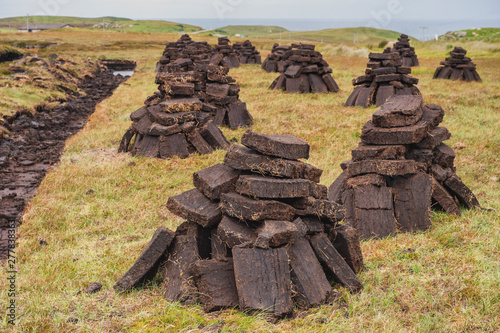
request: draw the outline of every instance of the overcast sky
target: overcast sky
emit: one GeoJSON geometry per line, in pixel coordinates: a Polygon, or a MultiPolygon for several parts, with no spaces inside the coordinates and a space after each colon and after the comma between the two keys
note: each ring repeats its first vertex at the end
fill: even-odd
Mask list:
{"type": "Polygon", "coordinates": [[[0,17],[22,16],[27,14],[34,15],[54,15],[87,17],[116,16],[139,19],[194,18],[304,18],[370,19],[375,16],[390,13],[394,18],[401,19],[469,19],[500,19],[500,0],[478,0],[468,1],[444,0],[307,0],[165,0],[0,0],[0,17]]]}

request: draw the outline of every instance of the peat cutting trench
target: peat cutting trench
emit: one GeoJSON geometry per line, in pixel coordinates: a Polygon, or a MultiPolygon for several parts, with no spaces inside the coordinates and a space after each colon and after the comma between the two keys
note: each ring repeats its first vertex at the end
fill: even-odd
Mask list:
{"type": "MultiPolygon", "coordinates": [[[[13,229],[19,226],[24,209],[30,198],[36,194],[37,188],[45,176],[47,169],[59,161],[67,139],[81,130],[98,103],[112,95],[113,91],[128,78],[120,75],[115,76],[112,71],[113,67],[109,66],[94,74],[94,77],[83,80],[79,87],[86,95],[68,96],[68,101],[51,111],[41,108],[33,115],[27,112],[22,112],[8,121],[9,137],[0,142],[0,260],[5,260],[9,253],[9,234],[11,238],[11,247],[15,238],[13,229]]],[[[130,69],[135,68],[135,62],[130,69]]]]}

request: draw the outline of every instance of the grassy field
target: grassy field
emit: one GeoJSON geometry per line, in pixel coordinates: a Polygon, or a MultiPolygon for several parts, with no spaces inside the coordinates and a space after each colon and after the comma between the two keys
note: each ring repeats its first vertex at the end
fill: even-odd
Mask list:
{"type": "MultiPolygon", "coordinates": [[[[432,80],[434,70],[450,49],[450,42],[416,43],[421,67],[413,69],[426,102],[440,104],[446,111],[444,124],[454,136],[447,143],[455,148],[457,172],[476,194],[483,206],[495,208],[496,212],[465,210],[460,218],[439,213],[432,213],[433,227],[427,232],[399,235],[382,240],[372,240],[361,242],[367,268],[359,275],[365,288],[362,293],[353,296],[341,289],[342,297],[339,303],[299,312],[294,318],[273,323],[264,315],[250,316],[232,309],[204,315],[200,306],[189,307],[164,301],[157,282],[124,295],[115,294],[112,286],[137,258],[157,228],[162,225],[173,229],[183,221],[165,209],[167,198],[192,188],[192,173],[221,162],[225,152],[220,151],[208,156],[194,155],[187,159],[156,160],[139,158],[117,153],[118,142],[130,123],[128,114],[141,106],[145,98],[155,91],[154,68],[166,42],[176,40],[178,35],[48,32],[36,36],[44,41],[58,43],[50,50],[40,50],[68,56],[121,58],[137,60],[137,72],[116,90],[113,96],[99,104],[83,130],[68,141],[61,162],[50,170],[27,209],[19,233],[19,245],[16,249],[17,263],[17,324],[14,328],[3,323],[5,331],[25,332],[209,332],[220,326],[224,332],[496,332],[500,329],[500,227],[500,132],[500,58],[497,44],[470,42],[462,44],[477,64],[484,83],[468,83],[432,80]],[[105,285],[100,293],[88,295],[81,291],[95,280],[105,285]]],[[[266,90],[277,74],[263,72],[258,65],[248,65],[230,71],[242,88],[240,96],[255,118],[254,131],[268,133],[292,133],[311,143],[310,163],[324,170],[321,184],[329,185],[340,173],[340,163],[350,158],[350,151],[359,143],[360,129],[376,109],[344,108],[343,104],[352,90],[351,79],[364,73],[367,60],[362,53],[369,49],[368,42],[353,46],[321,44],[317,48],[323,51],[341,91],[337,94],[319,95],[290,95],[266,90]]],[[[0,303],[3,308],[8,300],[6,269],[0,273],[0,303]]],[[[255,44],[266,55],[275,40],[258,40],[255,44]]],[[[14,40],[33,38],[20,34],[13,36],[0,36],[0,42],[9,45],[14,40]]],[[[226,137],[240,139],[244,129],[233,131],[223,128],[226,137]]],[[[214,44],[217,38],[197,36],[214,44]]]]}
{"type": "MultiPolygon", "coordinates": [[[[81,29],[102,29],[103,21],[105,24],[105,29],[114,31],[125,32],[152,33],[164,33],[191,32],[201,30],[201,28],[195,26],[166,21],[152,20],[132,20],[127,18],[113,17],[88,18],[59,16],[30,16],[30,25],[41,24],[48,24],[65,23],[81,29]]],[[[26,17],[13,17],[0,19],[0,32],[9,32],[9,24],[12,28],[11,32],[16,31],[17,27],[26,26],[26,17]]]]}
{"type": "Polygon", "coordinates": [[[210,31],[210,33],[215,33],[229,36],[230,37],[234,36],[237,34],[242,35],[245,37],[260,37],[274,33],[284,32],[288,32],[288,30],[284,28],[276,26],[250,25],[230,25],[210,31]]]}
{"type": "MultiPolygon", "coordinates": [[[[497,41],[500,37],[500,28],[477,28],[473,29],[460,30],[461,32],[465,32],[468,34],[467,35],[463,37],[459,37],[454,35],[453,36],[459,40],[466,39],[471,39],[471,38],[479,40],[486,39],[493,39],[497,41]]],[[[445,36],[441,36],[439,37],[443,37],[445,36]]]]}
{"type": "MultiPolygon", "coordinates": [[[[400,33],[394,31],[371,28],[358,27],[356,28],[350,28],[328,29],[317,31],[307,31],[297,32],[295,31],[286,33],[281,36],[283,40],[291,39],[315,42],[334,43],[372,43],[377,44],[382,41],[395,41],[400,35],[400,33]]],[[[275,33],[266,35],[267,38],[277,39],[281,38],[279,33],[275,33]]]]}
{"type": "MultiPolygon", "coordinates": [[[[113,17],[109,16],[97,18],[84,18],[80,17],[60,16],[30,16],[30,24],[57,24],[64,23],[80,27],[89,27],[95,24],[102,23],[104,19],[106,22],[124,21],[132,21],[127,18],[113,17]]],[[[7,28],[11,25],[11,26],[16,28],[22,26],[26,26],[27,20],[26,16],[16,17],[4,18],[0,19],[0,27],[7,28]]]]}

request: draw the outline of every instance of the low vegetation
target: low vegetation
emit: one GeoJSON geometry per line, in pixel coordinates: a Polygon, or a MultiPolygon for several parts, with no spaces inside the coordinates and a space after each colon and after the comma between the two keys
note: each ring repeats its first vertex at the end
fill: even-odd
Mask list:
{"type": "MultiPolygon", "coordinates": [[[[400,33],[393,31],[373,28],[359,27],[357,28],[348,28],[328,29],[317,31],[291,31],[281,35],[281,36],[285,43],[288,40],[297,40],[307,42],[336,43],[348,43],[352,44],[367,43],[372,43],[376,45],[380,42],[385,40],[394,41],[400,36],[400,33]]],[[[275,33],[273,34],[268,34],[265,38],[274,39],[280,39],[280,33],[275,33]]]]}
{"type": "MultiPolygon", "coordinates": [[[[127,18],[113,17],[109,16],[97,18],[87,18],[64,16],[30,16],[29,19],[31,24],[60,24],[64,23],[74,25],[72,26],[87,27],[106,21],[108,22],[123,21],[133,21],[127,18]]],[[[26,26],[27,20],[27,16],[21,16],[17,17],[4,18],[0,19],[0,26],[9,28],[9,25],[14,28],[22,26],[26,26]]]]}
{"type": "MultiPolygon", "coordinates": [[[[456,151],[457,172],[476,194],[483,205],[497,211],[464,210],[459,218],[436,212],[432,214],[433,228],[427,232],[398,235],[381,240],[370,240],[361,242],[367,268],[359,275],[365,288],[361,294],[352,295],[341,289],[342,298],[338,303],[304,311],[298,310],[294,318],[273,323],[263,314],[252,316],[232,309],[204,315],[200,306],[187,306],[167,302],[162,298],[158,280],[148,286],[123,295],[115,294],[112,287],[139,255],[159,225],[175,229],[182,221],[164,208],[168,197],[192,188],[192,173],[221,162],[225,152],[220,151],[208,156],[194,155],[187,159],[162,160],[138,158],[116,153],[119,141],[130,124],[129,113],[141,106],[145,98],[156,90],[154,68],[166,42],[176,40],[179,35],[60,31],[29,35],[21,34],[1,36],[0,43],[6,44],[30,38],[57,43],[49,49],[25,51],[42,54],[55,52],[64,57],[117,58],[137,60],[136,74],[114,92],[113,96],[99,104],[83,130],[68,141],[61,162],[49,172],[26,210],[18,235],[17,260],[17,326],[7,326],[5,314],[1,313],[3,330],[17,332],[197,332],[218,327],[224,332],[495,332],[500,330],[500,192],[500,136],[498,132],[500,101],[500,56],[485,44],[459,44],[469,50],[484,83],[471,83],[431,80],[434,70],[449,51],[448,42],[415,43],[421,67],[414,69],[425,101],[441,105],[446,111],[444,124],[454,136],[448,142],[456,151]],[[105,285],[100,293],[89,295],[81,291],[96,280],[105,285]]],[[[266,89],[278,74],[263,72],[258,65],[247,65],[230,72],[241,86],[240,97],[255,118],[254,131],[266,133],[292,133],[311,143],[311,163],[325,170],[321,182],[328,186],[341,172],[339,164],[350,158],[350,150],[358,144],[361,128],[375,109],[344,108],[343,104],[352,90],[351,79],[364,73],[367,60],[364,56],[354,56],[334,50],[345,45],[320,43],[317,48],[323,51],[341,91],[337,94],[319,95],[291,95],[266,89]]],[[[0,296],[2,307],[8,299],[7,269],[0,272],[0,296]]],[[[254,43],[266,56],[276,39],[267,38],[254,43]]],[[[351,50],[369,49],[368,44],[378,45],[379,39],[366,39],[362,45],[349,46],[351,50]]],[[[244,129],[234,131],[223,129],[226,137],[240,139],[244,129]]],[[[216,43],[216,38],[198,36],[194,39],[216,43]]],[[[396,34],[382,38],[394,40],[396,34]]]]}
{"type": "MultiPolygon", "coordinates": [[[[114,17],[86,18],[58,16],[32,16],[30,19],[30,24],[49,24],[64,23],[69,24],[78,29],[86,29],[125,32],[154,33],[164,33],[191,32],[201,30],[201,28],[195,26],[166,21],[152,20],[133,20],[126,18],[114,17]]],[[[7,33],[9,26],[13,32],[19,27],[26,26],[26,17],[14,17],[8,18],[0,19],[0,27],[7,33]]]]}
{"type": "Polygon", "coordinates": [[[473,28],[475,29],[458,30],[460,31],[451,32],[444,35],[440,36],[441,39],[471,40],[486,40],[499,42],[498,41],[500,38],[500,28],[473,28]]]}
{"type": "Polygon", "coordinates": [[[245,37],[260,37],[272,34],[279,33],[284,33],[289,31],[284,28],[276,26],[250,25],[230,25],[210,31],[209,33],[212,33],[224,35],[231,37],[237,35],[241,35],[245,37]]]}

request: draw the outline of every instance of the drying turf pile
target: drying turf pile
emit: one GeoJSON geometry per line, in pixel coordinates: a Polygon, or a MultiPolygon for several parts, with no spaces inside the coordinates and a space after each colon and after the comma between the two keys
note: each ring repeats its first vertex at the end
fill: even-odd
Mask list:
{"type": "Polygon", "coordinates": [[[356,229],[336,224],[344,217],[341,205],[326,200],[326,187],[318,184],[322,170],[298,160],[309,158],[309,144],[293,135],[263,135],[248,130],[242,137],[243,146],[235,145],[230,148],[223,163],[197,172],[193,176],[194,189],[170,198],[167,205],[170,211],[186,220],[174,233],[164,228],[158,230],[148,247],[134,265],[115,285],[117,291],[127,290],[154,276],[155,272],[162,266],[164,296],[168,301],[201,302],[207,312],[228,307],[267,311],[278,317],[292,313],[293,307],[306,308],[331,301],[334,294],[330,282],[335,282],[355,293],[363,288],[356,274],[364,266],[356,229]]]}
{"type": "Polygon", "coordinates": [[[260,64],[262,63],[260,54],[248,39],[244,43],[233,43],[233,50],[238,54],[239,60],[241,64],[260,64]]]}
{"type": "Polygon", "coordinates": [[[283,55],[288,51],[292,49],[292,46],[286,45],[281,45],[281,46],[277,43],[275,43],[272,48],[271,52],[266,58],[262,64],[261,68],[269,73],[274,72],[284,72],[285,70],[286,62],[282,60],[283,55]]]}
{"type": "Polygon", "coordinates": [[[452,215],[460,215],[459,203],[467,208],[480,207],[479,202],[471,191],[456,174],[454,163],[455,155],[453,150],[442,142],[450,138],[450,132],[444,127],[437,126],[443,121],[444,111],[439,105],[424,104],[421,96],[393,96],[379,110],[374,113],[371,120],[363,127],[360,145],[352,151],[352,160],[342,164],[343,172],[331,186],[328,195],[329,200],[344,205],[346,223],[358,229],[361,238],[382,237],[399,232],[408,232],[427,229],[431,226],[430,211],[431,207],[440,208],[452,215]]]}
{"type": "Polygon", "coordinates": [[[398,38],[398,42],[395,43],[392,50],[394,52],[398,52],[402,60],[404,67],[410,67],[419,66],[419,62],[414,48],[410,46],[409,39],[407,35],[403,34],[398,38]]]}
{"type": "Polygon", "coordinates": [[[240,61],[238,55],[231,45],[229,45],[230,41],[227,37],[222,37],[218,39],[218,43],[215,47],[216,53],[220,54],[220,60],[221,64],[229,68],[236,68],[240,66],[240,61]]]}
{"type": "MultiPolygon", "coordinates": [[[[230,146],[222,133],[212,120],[214,106],[203,103],[197,96],[199,92],[196,83],[202,79],[203,72],[195,71],[191,72],[159,73],[156,79],[160,89],[145,101],[145,105],[132,113],[130,117],[133,123],[121,140],[119,152],[130,152],[135,156],[169,158],[175,156],[185,158],[197,151],[201,154],[211,154],[215,148],[226,148],[230,146]]],[[[213,70],[217,73],[220,67],[214,66],[213,70]]]]}
{"type": "Polygon", "coordinates": [[[400,56],[397,52],[391,52],[391,48],[386,48],[383,53],[370,53],[365,75],[352,80],[355,87],[353,91],[346,101],[345,106],[360,106],[365,108],[372,105],[381,106],[390,97],[396,95],[420,95],[420,92],[416,86],[419,80],[417,78],[410,76],[411,72],[411,67],[403,66],[403,62],[400,56]]]}
{"type": "MultiPolygon", "coordinates": [[[[222,125],[226,125],[232,129],[243,127],[250,127],[253,123],[253,119],[247,109],[246,104],[239,99],[239,94],[240,88],[232,77],[227,75],[230,67],[224,65],[224,55],[221,53],[213,53],[210,46],[204,43],[186,41],[179,43],[182,39],[176,44],[192,46],[192,52],[180,52],[183,56],[159,67],[159,73],[157,76],[157,83],[160,84],[171,77],[172,73],[185,73],[186,77],[190,78],[192,84],[194,84],[194,94],[203,104],[204,110],[212,114],[214,123],[218,126],[222,125]],[[166,79],[162,76],[166,75],[166,79]]],[[[185,47],[183,50],[187,51],[190,47],[185,47]]],[[[173,59],[173,57],[168,57],[168,59],[173,59]]],[[[167,50],[172,48],[166,47],[167,50]]]]}
{"type": "MultiPolygon", "coordinates": [[[[163,54],[157,64],[156,68],[156,72],[167,72],[167,66],[179,59],[190,59],[192,63],[201,64],[208,64],[210,58],[214,52],[214,49],[206,42],[194,42],[186,33],[176,42],[168,43],[165,48],[163,54]]],[[[183,68],[183,61],[178,62],[183,68]]],[[[192,71],[192,68],[188,69],[192,71]]]]}
{"type": "Polygon", "coordinates": [[[281,75],[271,84],[270,89],[277,90],[284,90],[288,93],[318,93],[339,92],[339,87],[331,75],[332,71],[328,64],[323,58],[320,52],[315,51],[315,46],[307,44],[299,44],[297,45],[292,45],[292,48],[284,53],[280,60],[281,66],[278,66],[280,71],[283,70],[281,75]]]}
{"type": "Polygon", "coordinates": [[[476,65],[472,62],[471,58],[465,56],[467,52],[466,50],[460,47],[455,47],[450,53],[450,57],[446,58],[436,70],[433,77],[435,79],[442,79],[459,80],[471,82],[472,81],[482,81],[479,75],[476,70],[476,65]]]}

